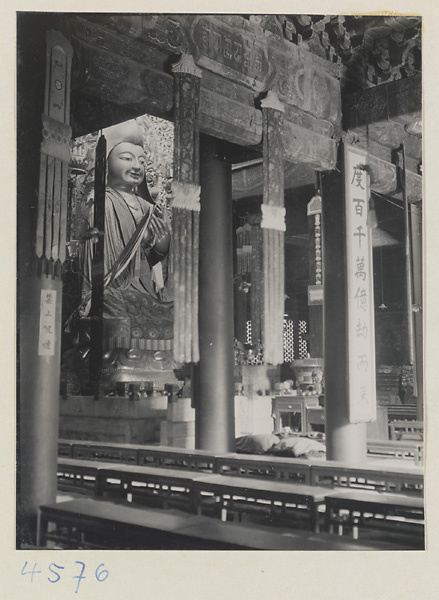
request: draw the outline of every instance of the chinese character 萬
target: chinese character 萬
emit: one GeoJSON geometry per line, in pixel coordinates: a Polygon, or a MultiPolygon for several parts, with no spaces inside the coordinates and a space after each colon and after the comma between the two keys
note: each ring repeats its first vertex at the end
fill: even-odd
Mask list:
{"type": "Polygon", "coordinates": [[[364,281],[366,280],[365,261],[364,263],[365,259],[364,256],[362,257],[357,256],[356,260],[357,264],[357,272],[356,270],[355,275],[358,279],[362,279],[364,281]]]}

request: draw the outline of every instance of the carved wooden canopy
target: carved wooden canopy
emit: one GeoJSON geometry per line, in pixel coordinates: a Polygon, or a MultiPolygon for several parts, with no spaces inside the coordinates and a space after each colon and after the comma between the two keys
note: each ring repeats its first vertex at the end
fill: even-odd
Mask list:
{"type": "MultiPolygon", "coordinates": [[[[260,152],[262,135],[260,100],[273,89],[285,107],[284,132],[284,157],[286,161],[286,188],[314,183],[314,170],[331,170],[336,164],[338,140],[344,135],[367,149],[375,157],[373,184],[386,193],[385,186],[396,178],[396,168],[390,155],[395,143],[406,142],[407,166],[411,172],[409,186],[417,198],[420,188],[421,140],[420,136],[421,106],[420,60],[421,54],[421,17],[292,15],[244,16],[237,15],[94,14],[60,15],[60,26],[74,47],[72,79],[72,126],[75,135],[98,129],[124,119],[146,113],[173,120],[174,101],[172,65],[183,54],[190,53],[201,73],[199,120],[200,131],[226,140],[242,147],[260,152]]],[[[259,167],[236,174],[237,189],[251,178],[253,192],[258,191],[259,167]]]]}

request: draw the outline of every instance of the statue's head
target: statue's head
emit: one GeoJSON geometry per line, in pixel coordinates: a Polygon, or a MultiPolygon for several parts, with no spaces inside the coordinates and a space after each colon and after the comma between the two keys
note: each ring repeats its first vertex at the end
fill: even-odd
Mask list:
{"type": "Polygon", "coordinates": [[[142,132],[136,121],[132,120],[107,129],[104,132],[107,142],[107,167],[108,171],[107,180],[108,185],[116,189],[123,191],[133,191],[142,183],[145,175],[145,166],[146,158],[143,146],[143,139],[142,132]]]}

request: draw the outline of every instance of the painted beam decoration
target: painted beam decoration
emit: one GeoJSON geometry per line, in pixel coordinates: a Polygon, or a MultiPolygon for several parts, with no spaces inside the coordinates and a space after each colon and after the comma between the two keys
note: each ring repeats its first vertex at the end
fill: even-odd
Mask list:
{"type": "Polygon", "coordinates": [[[346,233],[348,330],[349,408],[349,419],[351,423],[367,422],[376,420],[375,342],[374,328],[373,281],[372,246],[372,237],[368,222],[370,187],[366,152],[353,146],[344,145],[346,233]]]}

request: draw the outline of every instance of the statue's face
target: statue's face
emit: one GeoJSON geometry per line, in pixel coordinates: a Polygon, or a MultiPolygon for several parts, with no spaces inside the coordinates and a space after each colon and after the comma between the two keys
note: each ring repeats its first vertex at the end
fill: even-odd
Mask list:
{"type": "Polygon", "coordinates": [[[121,189],[127,191],[131,191],[142,183],[145,173],[145,166],[146,158],[143,148],[130,142],[122,142],[113,148],[108,158],[108,184],[115,189],[121,189]]]}

